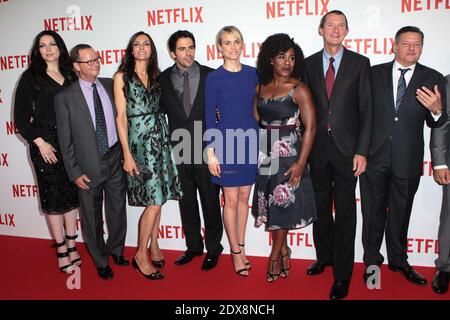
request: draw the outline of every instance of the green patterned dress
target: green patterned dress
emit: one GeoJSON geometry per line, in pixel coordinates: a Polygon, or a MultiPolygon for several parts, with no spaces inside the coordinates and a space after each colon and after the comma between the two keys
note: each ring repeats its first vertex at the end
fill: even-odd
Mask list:
{"type": "Polygon", "coordinates": [[[128,137],[129,147],[141,174],[138,178],[127,175],[128,185],[128,205],[136,206],[162,205],[168,200],[178,200],[182,197],[181,187],[176,167],[171,157],[171,150],[168,127],[164,116],[159,110],[160,94],[151,95],[147,89],[143,86],[142,82],[134,78],[130,81],[126,108],[128,123],[128,137]]]}

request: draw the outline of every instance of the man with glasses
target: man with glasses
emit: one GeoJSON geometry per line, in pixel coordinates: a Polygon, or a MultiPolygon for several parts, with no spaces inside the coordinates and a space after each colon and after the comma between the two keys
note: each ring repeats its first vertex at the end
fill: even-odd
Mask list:
{"type": "Polygon", "coordinates": [[[74,67],[80,79],[55,96],[55,109],[58,131],[58,139],[61,147],[62,157],[69,178],[78,186],[83,236],[92,257],[97,268],[98,274],[102,279],[111,279],[113,274],[109,264],[109,254],[117,265],[127,266],[129,263],[123,255],[127,226],[126,211],[126,203],[125,176],[122,167],[122,155],[117,136],[115,120],[115,110],[113,92],[113,81],[109,78],[97,78],[100,71],[100,59],[94,49],[90,45],[80,44],[72,48],[70,56],[74,67]],[[105,196],[105,215],[108,232],[108,239],[106,244],[103,237],[103,200],[105,196]]]}
{"type": "MultiPolygon", "coordinates": [[[[424,122],[431,128],[440,127],[447,119],[445,96],[445,80],[440,73],[419,63],[424,41],[424,34],[418,27],[406,26],[397,31],[392,49],[395,57],[393,61],[372,67],[371,74],[373,89],[374,112],[373,117],[373,133],[369,150],[369,159],[366,173],[360,177],[363,220],[363,232],[364,262],[367,268],[381,265],[385,259],[379,252],[385,235],[388,263],[388,269],[401,273],[407,280],[417,285],[426,285],[428,281],[408,264],[408,229],[414,197],[419,185],[423,165],[424,149],[424,122]]],[[[367,270],[363,277],[365,281],[373,278],[367,270]]],[[[427,220],[427,211],[422,211],[420,219],[427,220]]]]}

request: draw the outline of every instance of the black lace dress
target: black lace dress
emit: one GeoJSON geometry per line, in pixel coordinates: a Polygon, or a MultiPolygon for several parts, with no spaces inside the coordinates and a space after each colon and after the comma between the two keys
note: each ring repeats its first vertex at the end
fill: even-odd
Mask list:
{"type": "Polygon", "coordinates": [[[75,208],[79,207],[77,188],[69,179],[65,171],[57,138],[56,123],[56,119],[54,111],[54,96],[65,87],[69,84],[67,80],[61,86],[48,75],[37,84],[33,75],[29,71],[25,71],[20,80],[17,89],[15,97],[15,103],[14,116],[17,128],[22,137],[28,141],[30,150],[30,155],[34,168],[37,180],[41,208],[44,213],[51,214],[63,214],[75,208]],[[44,161],[39,151],[39,149],[33,141],[39,137],[52,145],[57,152],[55,154],[58,159],[57,164],[49,164],[44,161]]]}

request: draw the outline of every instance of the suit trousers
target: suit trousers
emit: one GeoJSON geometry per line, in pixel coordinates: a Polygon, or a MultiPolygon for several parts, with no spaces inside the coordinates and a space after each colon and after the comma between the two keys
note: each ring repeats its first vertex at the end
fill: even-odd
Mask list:
{"type": "Polygon", "coordinates": [[[343,155],[337,147],[332,136],[326,135],[316,146],[313,155],[310,159],[310,169],[316,201],[317,219],[313,226],[313,233],[317,259],[333,266],[334,280],[350,280],[352,275],[354,260],[354,247],[356,228],[356,209],[355,190],[357,180],[353,173],[353,158],[343,155]],[[335,214],[333,220],[333,201],[335,209],[335,214]]]}
{"type": "Polygon", "coordinates": [[[94,261],[96,267],[104,267],[108,265],[109,254],[122,255],[124,247],[127,228],[126,204],[125,174],[122,168],[122,162],[120,149],[118,143],[100,158],[101,178],[99,184],[95,187],[91,187],[87,190],[79,189],[80,210],[83,238],[94,261]],[[106,244],[104,239],[103,216],[103,201],[105,198],[105,218],[108,234],[108,239],[106,244]]]}
{"type": "Polygon", "coordinates": [[[440,216],[440,221],[438,234],[439,252],[438,258],[435,261],[436,268],[446,272],[450,272],[450,185],[443,185],[443,194],[441,211],[440,216]]]}
{"type": "Polygon", "coordinates": [[[384,234],[386,241],[386,246],[389,264],[398,267],[407,265],[407,237],[410,218],[414,197],[419,185],[420,178],[402,179],[398,177],[392,172],[391,163],[391,149],[385,149],[379,151],[380,156],[369,158],[368,165],[365,173],[361,177],[360,181],[363,221],[363,234],[362,239],[364,250],[363,260],[366,266],[375,265],[381,265],[384,259],[380,252],[384,234]]]}
{"type": "Polygon", "coordinates": [[[182,224],[185,236],[188,251],[203,252],[203,239],[201,231],[201,224],[199,206],[197,199],[197,190],[199,192],[205,228],[205,245],[209,254],[218,255],[224,250],[220,242],[223,234],[223,229],[219,198],[220,187],[212,183],[210,174],[207,165],[203,164],[199,165],[193,164],[182,164],[177,166],[183,194],[183,198],[179,200],[179,206],[182,224]]]}

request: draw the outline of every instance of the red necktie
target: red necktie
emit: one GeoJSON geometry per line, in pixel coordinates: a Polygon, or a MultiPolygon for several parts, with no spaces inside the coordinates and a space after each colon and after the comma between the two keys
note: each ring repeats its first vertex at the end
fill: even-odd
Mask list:
{"type": "Polygon", "coordinates": [[[331,57],[329,59],[329,67],[327,71],[325,76],[325,80],[327,92],[328,99],[330,100],[333,87],[334,83],[335,75],[335,70],[333,65],[334,59],[335,58],[331,57]]]}

